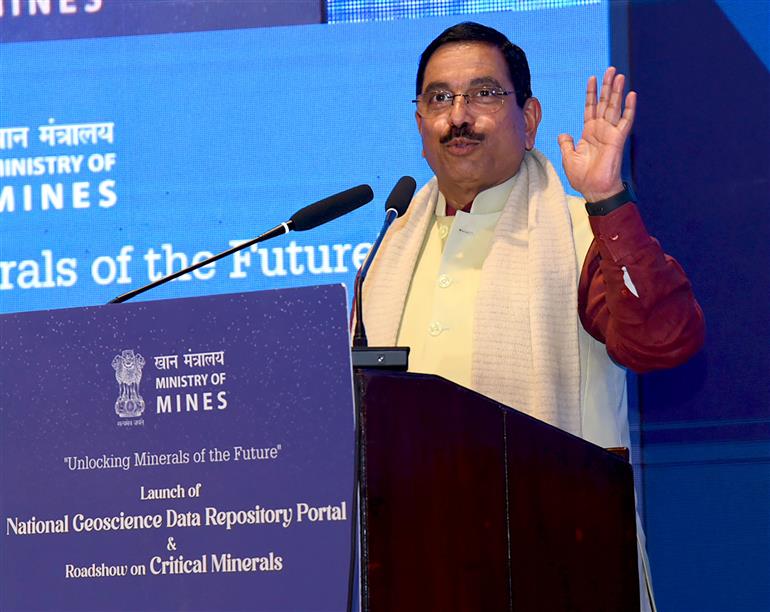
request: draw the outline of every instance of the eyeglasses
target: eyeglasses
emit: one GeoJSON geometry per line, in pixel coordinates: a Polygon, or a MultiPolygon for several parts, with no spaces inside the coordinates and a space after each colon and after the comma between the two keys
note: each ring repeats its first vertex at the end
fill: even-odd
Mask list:
{"type": "Polygon", "coordinates": [[[466,93],[460,93],[454,94],[448,91],[429,91],[419,95],[412,102],[416,104],[420,113],[433,115],[442,113],[453,107],[455,98],[463,97],[471,110],[481,114],[491,114],[496,112],[503,106],[505,97],[515,92],[496,88],[484,87],[470,88],[466,93]]]}

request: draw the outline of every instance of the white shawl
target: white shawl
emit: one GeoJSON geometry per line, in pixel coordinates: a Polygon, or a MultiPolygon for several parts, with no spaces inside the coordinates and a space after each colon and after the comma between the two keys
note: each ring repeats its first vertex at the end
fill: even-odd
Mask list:
{"type": "MultiPolygon", "coordinates": [[[[567,198],[558,176],[549,161],[536,150],[525,155],[514,187],[496,227],[490,252],[482,268],[480,287],[476,298],[473,331],[471,387],[481,393],[576,435],[581,435],[580,394],[580,360],[578,342],[577,292],[578,270],[567,198]],[[528,287],[514,286],[509,277],[512,246],[509,238],[513,229],[514,206],[528,205],[528,287]],[[532,349],[519,352],[515,347],[530,344],[532,349]]],[[[371,346],[395,345],[407,294],[420,250],[434,215],[439,190],[435,177],[415,196],[406,215],[397,221],[388,233],[370,271],[364,287],[364,314],[371,346]]]]}

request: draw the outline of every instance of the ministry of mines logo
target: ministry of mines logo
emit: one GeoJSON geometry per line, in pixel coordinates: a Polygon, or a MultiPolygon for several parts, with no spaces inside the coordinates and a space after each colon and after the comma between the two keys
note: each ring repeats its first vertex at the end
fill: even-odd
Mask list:
{"type": "Polygon", "coordinates": [[[131,350],[122,350],[120,354],[115,356],[112,363],[119,388],[119,394],[115,404],[115,411],[119,417],[124,418],[140,417],[145,409],[145,403],[139,392],[139,386],[142,375],[142,369],[145,364],[145,360],[139,353],[135,353],[131,350]]]}

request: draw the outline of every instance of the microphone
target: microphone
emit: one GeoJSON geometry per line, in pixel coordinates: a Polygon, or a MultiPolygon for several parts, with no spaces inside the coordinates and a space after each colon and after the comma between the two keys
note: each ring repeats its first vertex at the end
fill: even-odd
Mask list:
{"type": "Polygon", "coordinates": [[[409,176],[403,176],[397,183],[387,198],[385,206],[386,210],[386,216],[392,211],[399,217],[404,215],[413,197],[416,190],[416,184],[415,179],[409,176]]]}
{"type": "Polygon", "coordinates": [[[248,241],[144,286],[126,293],[111,300],[108,304],[122,303],[144,292],[166,283],[179,277],[255,244],[292,231],[304,231],[309,230],[336,219],[357,209],[371,201],[374,196],[370,185],[360,185],[328,197],[307,206],[294,213],[289,220],[278,225],[254,239],[248,241]]]}
{"type": "Polygon", "coordinates": [[[374,196],[372,189],[369,185],[364,184],[333,195],[305,207],[294,213],[288,222],[291,230],[298,231],[305,231],[334,220],[357,209],[372,200],[374,196]]]}
{"type": "Polygon", "coordinates": [[[403,176],[397,183],[386,200],[386,218],[378,236],[358,274],[355,284],[355,301],[356,323],[353,341],[354,350],[358,348],[364,348],[368,346],[362,311],[362,287],[369,268],[375,256],[388,229],[395,219],[405,213],[413,197],[416,187],[415,179],[409,176],[403,176]]]}
{"type": "MultiPolygon", "coordinates": [[[[385,222],[356,277],[354,294],[355,300],[356,323],[351,358],[353,368],[374,367],[407,371],[409,347],[368,347],[362,312],[362,289],[365,276],[388,229],[396,218],[405,214],[416,189],[416,182],[412,177],[404,176],[397,183],[387,198],[385,206],[386,210],[385,222]]],[[[354,574],[356,566],[358,534],[357,526],[360,526],[362,537],[366,532],[366,513],[358,511],[360,488],[364,463],[362,448],[362,436],[360,406],[356,401],[355,412],[355,436],[354,471],[355,476],[351,515],[359,519],[351,521],[350,556],[347,607],[348,611],[352,610],[354,574]]],[[[364,582],[361,592],[366,593],[366,585],[364,582]]]]}

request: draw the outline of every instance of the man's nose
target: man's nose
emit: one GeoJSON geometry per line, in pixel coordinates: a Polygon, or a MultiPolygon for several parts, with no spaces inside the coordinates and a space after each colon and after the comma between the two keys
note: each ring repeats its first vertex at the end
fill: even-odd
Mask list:
{"type": "Polygon", "coordinates": [[[466,97],[463,95],[458,95],[454,97],[450,111],[450,120],[452,125],[460,127],[459,126],[467,122],[468,112],[468,105],[466,97]]]}

